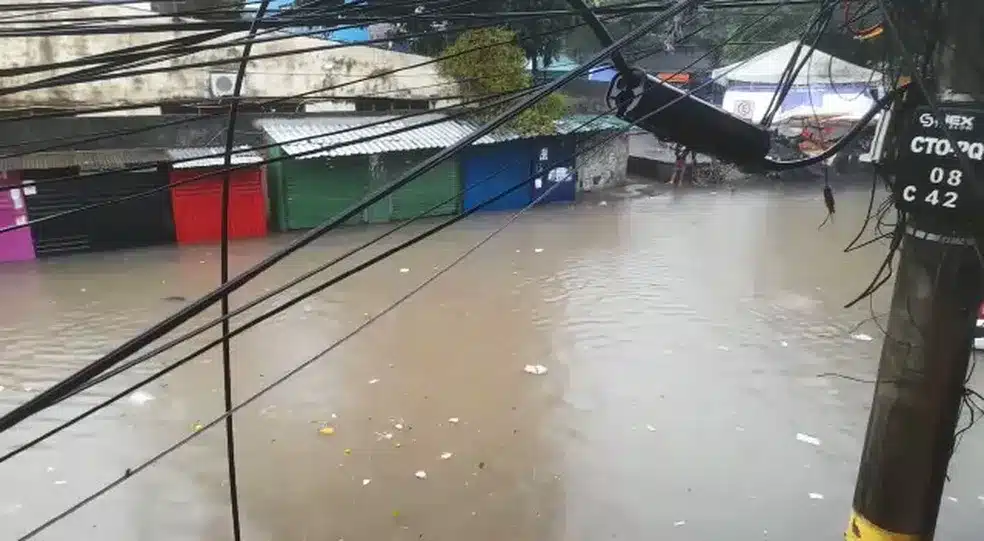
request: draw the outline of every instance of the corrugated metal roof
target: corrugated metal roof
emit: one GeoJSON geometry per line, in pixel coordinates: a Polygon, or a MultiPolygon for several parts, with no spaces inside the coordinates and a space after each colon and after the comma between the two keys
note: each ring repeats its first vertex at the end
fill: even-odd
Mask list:
{"type": "MultiPolygon", "coordinates": [[[[442,115],[433,114],[407,118],[390,116],[384,117],[320,117],[281,119],[257,119],[255,125],[262,130],[289,155],[303,159],[330,156],[366,155],[402,151],[443,148],[453,145],[479,127],[479,123],[454,119],[415,128],[393,135],[385,135],[389,132],[442,118],[442,115]],[[365,141],[319,151],[324,148],[367,137],[375,137],[365,141]],[[364,128],[357,127],[371,123],[378,123],[364,128]]],[[[630,124],[614,116],[572,115],[556,122],[558,135],[626,129],[630,124]]],[[[499,130],[479,139],[475,144],[489,144],[531,138],[510,130],[499,130]]]]}
{"type": "MultiPolygon", "coordinates": [[[[199,147],[193,148],[167,149],[170,161],[178,161],[172,165],[176,169],[184,169],[221,166],[225,165],[224,148],[216,147],[199,147]]],[[[230,162],[234,165],[242,165],[262,162],[263,158],[259,153],[245,146],[239,146],[234,149],[230,162]]]]}
{"type": "Polygon", "coordinates": [[[613,115],[606,115],[599,117],[596,115],[570,115],[556,122],[558,133],[565,135],[573,133],[581,133],[611,130],[624,130],[630,127],[629,123],[613,115]]]}
{"type": "Polygon", "coordinates": [[[158,149],[124,149],[122,150],[68,150],[52,152],[35,153],[22,156],[0,159],[0,170],[11,170],[54,169],[72,167],[78,167],[85,170],[103,170],[120,169],[143,164],[153,164],[170,161],[167,153],[158,149]]]}
{"type": "MultiPolygon", "coordinates": [[[[310,158],[376,154],[403,151],[444,148],[454,144],[471,132],[467,123],[450,120],[413,128],[415,125],[444,118],[440,115],[422,115],[409,118],[391,116],[381,117],[315,117],[299,119],[260,119],[254,122],[262,130],[289,155],[305,159],[310,158]],[[343,146],[335,146],[364,138],[370,139],[343,146]],[[412,128],[396,134],[387,133],[405,128],[412,128]]],[[[479,144],[493,143],[497,140],[487,136],[479,140],[479,144]]]]}

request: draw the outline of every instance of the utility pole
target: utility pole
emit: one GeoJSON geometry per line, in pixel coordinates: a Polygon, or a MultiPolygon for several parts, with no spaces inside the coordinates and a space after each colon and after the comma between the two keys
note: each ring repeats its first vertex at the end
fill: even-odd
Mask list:
{"type": "MultiPolygon", "coordinates": [[[[912,103],[919,86],[913,83],[900,110],[893,116],[904,125],[896,131],[894,159],[888,165],[895,174],[895,203],[909,215],[900,248],[900,260],[855,491],[852,512],[845,536],[848,541],[932,541],[958,421],[971,350],[976,316],[982,293],[981,257],[978,250],[984,201],[984,81],[975,60],[984,52],[979,25],[984,21],[984,3],[980,0],[944,0],[941,41],[932,57],[934,75],[927,83],[945,117],[940,119],[924,101],[912,103]]],[[[896,39],[916,51],[922,44],[903,38],[934,31],[927,17],[932,2],[921,2],[922,20],[892,12],[893,23],[886,22],[885,39],[896,39]]],[[[905,64],[908,74],[915,74],[916,61],[905,64]]]]}

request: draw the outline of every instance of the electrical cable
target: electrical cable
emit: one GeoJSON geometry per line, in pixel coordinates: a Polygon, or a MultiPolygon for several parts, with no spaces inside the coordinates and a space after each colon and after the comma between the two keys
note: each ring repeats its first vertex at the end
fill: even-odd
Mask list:
{"type": "MultiPolygon", "coordinates": [[[[104,201],[94,203],[33,219],[20,224],[16,224],[0,228],[0,234],[40,224],[48,221],[60,219],[79,213],[144,197],[185,184],[202,180],[224,172],[273,163],[317,153],[333,148],[342,147],[383,136],[387,136],[414,130],[429,125],[442,123],[460,117],[475,114],[475,109],[464,109],[468,105],[481,102],[495,96],[488,96],[452,106],[445,109],[461,109],[458,113],[386,132],[367,136],[311,150],[295,153],[289,156],[281,156],[201,174],[197,176],[175,181],[167,185],[104,201]]],[[[335,136],[348,132],[363,130],[370,127],[382,125],[417,116],[431,115],[439,110],[428,110],[406,115],[397,119],[386,119],[332,131],[240,150],[232,153],[239,154],[329,136],[335,136]]],[[[147,165],[135,165],[128,168],[55,178],[31,183],[36,186],[83,178],[89,178],[145,168],[147,165]]],[[[512,99],[533,91],[539,86],[510,94],[506,99],[512,99]]],[[[203,157],[195,157],[169,161],[170,165],[198,160],[203,157]]],[[[0,186],[0,191],[28,185],[23,183],[19,185],[0,186]]],[[[493,107],[504,101],[485,104],[488,107],[493,107]]]]}
{"type": "MultiPolygon", "coordinates": [[[[225,148],[224,163],[226,167],[231,165],[239,107],[244,78],[256,33],[258,29],[257,23],[262,20],[271,0],[262,0],[249,30],[249,38],[243,49],[233,87],[232,95],[235,99],[230,105],[225,148]]],[[[225,421],[226,450],[233,537],[233,541],[242,541],[237,475],[233,416],[228,416],[225,421]]],[[[221,192],[220,215],[220,286],[228,282],[230,272],[229,265],[231,172],[226,171],[223,176],[221,192]]],[[[222,342],[223,396],[225,409],[229,410],[233,406],[232,371],[229,316],[230,308],[228,294],[220,296],[220,311],[224,319],[221,330],[222,342]]]]}
{"type": "Polygon", "coordinates": [[[547,197],[551,192],[559,187],[560,183],[556,183],[529,204],[514,214],[504,223],[447,265],[433,274],[427,279],[378,313],[368,319],[342,338],[277,379],[212,421],[202,426],[200,430],[193,432],[138,466],[128,469],[125,474],[19,538],[19,541],[27,541],[111,490],[133,475],[137,474],[186,444],[205,431],[252,403],[309,366],[386,315],[391,312],[453,268],[496,236],[528,210],[547,197]]]}
{"type": "MultiPolygon", "coordinates": [[[[46,79],[18,85],[10,86],[0,89],[0,96],[11,95],[32,90],[57,88],[58,87],[109,80],[119,78],[134,77],[193,69],[229,65],[229,59],[217,59],[183,63],[176,65],[118,71],[111,73],[67,80],[60,80],[73,74],[68,74],[51,79],[46,79]]],[[[297,48],[253,55],[253,60],[262,60],[280,58],[299,54],[329,51],[389,42],[393,38],[378,38],[362,41],[356,44],[328,42],[324,45],[297,48]]],[[[404,39],[408,39],[446,33],[448,30],[434,30],[400,37],[404,39]]],[[[284,36],[268,38],[262,42],[294,38],[298,36],[288,34],[284,36]]],[[[489,27],[487,24],[461,28],[462,30],[489,27]]],[[[554,29],[552,33],[568,28],[554,29]]],[[[570,26],[575,28],[585,23],[570,26]]],[[[228,46],[223,43],[221,47],[228,46]]]]}
{"type": "MultiPolygon", "coordinates": [[[[276,98],[261,102],[260,106],[267,106],[298,98],[335,90],[371,80],[380,77],[389,76],[397,73],[432,64],[473,52],[505,45],[510,42],[503,41],[467,49],[450,54],[405,66],[371,74],[368,76],[325,87],[307,91],[284,98],[276,98]]],[[[117,169],[112,171],[81,175],[75,175],[44,180],[45,183],[73,181],[79,178],[98,176],[114,173],[133,171],[145,166],[135,166],[129,168],[117,169]]],[[[184,118],[155,125],[165,127],[183,123],[199,121],[220,116],[225,112],[219,112],[190,118],[184,118]]],[[[574,29],[585,24],[583,23],[563,28],[520,37],[520,40],[533,39],[537,37],[553,34],[560,30],[574,29]]],[[[22,186],[15,184],[7,186],[0,186],[0,191],[14,189],[22,186]]],[[[128,133],[135,133],[143,131],[149,131],[153,127],[146,127],[133,130],[128,133]]],[[[173,164],[182,163],[181,159],[169,163],[173,164]]],[[[43,150],[33,150],[32,152],[40,152],[43,150]]],[[[0,124],[5,120],[0,119],[0,124]]]]}
{"type": "MultiPolygon", "coordinates": [[[[128,469],[122,477],[99,490],[25,535],[22,540],[31,538],[53,524],[64,518],[117,486],[133,475],[147,468],[175,450],[179,448],[222,420],[231,416],[239,410],[286,381],[383,316],[391,311],[438,278],[505,228],[524,212],[549,195],[550,192],[558,187],[561,183],[556,183],[529,205],[514,215],[499,228],[476,245],[416,288],[342,338],[312,358],[291,370],[275,381],[208,424],[135,468],[128,469]]],[[[495,198],[501,197],[524,184],[522,183],[495,198]]],[[[457,216],[448,221],[458,221],[464,217],[457,216]]],[[[655,110],[647,116],[656,114],[655,110]]]]}
{"type": "MultiPolygon", "coordinates": [[[[123,392],[35,439],[0,457],[1,463],[37,444],[58,432],[71,426],[139,388],[153,381],[195,358],[215,346],[218,342],[212,343],[196,351],[123,392]]],[[[230,317],[240,314],[277,295],[363,249],[410,223],[406,222],[356,248],[313,270],[300,276],[269,294],[261,296],[234,311],[230,317]]],[[[220,320],[215,320],[135,359],[133,359],[94,379],[76,391],[75,394],[98,384],[170,348],[187,340],[214,326],[220,320]]],[[[345,277],[338,277],[314,290],[309,291],[274,309],[254,319],[232,332],[234,336],[310,296],[336,283],[345,277]]],[[[590,152],[632,128],[632,123],[624,130],[616,130],[616,134],[582,151],[590,152]]],[[[643,121],[647,117],[654,116],[673,104],[669,103],[661,108],[651,112],[638,121],[643,121]]],[[[593,122],[606,113],[602,114],[584,123],[582,127],[593,122]]],[[[410,220],[411,222],[429,213],[430,209],[410,220]]],[[[375,259],[365,264],[370,266],[381,259],[375,259]]],[[[704,83],[704,85],[714,84],[714,79],[704,83]]],[[[357,272],[365,267],[361,266],[351,272],[357,272]]],[[[512,191],[522,185],[521,183],[508,191],[512,191]]],[[[533,179],[535,175],[527,179],[526,183],[533,179]]],[[[699,87],[689,92],[699,91],[699,87]]],[[[486,181],[498,173],[493,173],[486,181]]],[[[739,35],[742,28],[734,34],[739,35]]],[[[550,166],[558,165],[559,161],[550,166]]],[[[411,243],[417,242],[411,239],[411,243]]],[[[697,59],[694,64],[701,60],[697,59]]]]}
{"type": "Polygon", "coordinates": [[[62,396],[112,367],[142,348],[211,306],[223,296],[235,291],[269,268],[346,221],[350,218],[431,169],[463,148],[503,125],[544,98],[554,90],[581,75],[614,51],[687,8],[697,4],[697,0],[681,0],[672,7],[655,16],[591,57],[588,61],[528,96],[520,103],[512,105],[480,128],[413,167],[398,180],[376,190],[363,200],[338,216],[314,228],[283,249],[276,252],[156,325],[118,347],[108,354],[0,417],[0,434],[38,411],[58,401],[62,396]]]}
{"type": "MultiPolygon", "coordinates": [[[[170,188],[208,178],[215,174],[247,167],[255,167],[257,163],[250,163],[173,182],[168,185],[105,201],[99,202],[33,219],[21,224],[16,224],[0,228],[0,234],[52,220],[59,219],[78,213],[151,195],[170,188]]],[[[282,156],[261,161],[260,164],[267,164],[320,152],[326,148],[340,147],[386,135],[391,135],[429,125],[443,122],[459,116],[466,116],[474,111],[464,110],[456,115],[421,123],[382,134],[373,135],[323,148],[293,154],[292,156],[282,156]]],[[[345,132],[361,130],[371,126],[389,123],[393,119],[387,119],[378,122],[365,124],[324,134],[318,134],[289,141],[282,141],[261,146],[254,146],[252,150],[273,147],[300,141],[314,139],[327,135],[337,135],[345,132]]],[[[35,186],[62,181],[102,176],[125,171],[139,170],[147,165],[135,165],[128,168],[55,178],[33,183],[35,186]]],[[[169,161],[171,165],[200,159],[200,157],[169,161]]],[[[447,58],[480,49],[485,47],[477,47],[443,57],[447,58]]],[[[411,116],[424,115],[435,112],[430,110],[411,115],[405,115],[404,119],[411,116]]],[[[238,154],[251,151],[251,148],[233,153],[238,154]]],[[[16,185],[6,187],[12,189],[26,184],[16,185]]],[[[466,104],[458,104],[458,108],[466,104]]],[[[494,103],[488,105],[494,107],[494,103]]],[[[5,187],[0,188],[2,192],[5,187]]]]}

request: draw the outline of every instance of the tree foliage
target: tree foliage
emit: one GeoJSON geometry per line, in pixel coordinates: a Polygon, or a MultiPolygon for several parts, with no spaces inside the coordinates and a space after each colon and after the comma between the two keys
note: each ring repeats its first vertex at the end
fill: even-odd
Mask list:
{"type": "MultiPolygon", "coordinates": [[[[809,21],[817,12],[819,5],[798,4],[775,7],[770,5],[721,9],[709,9],[702,7],[690,13],[685,13],[628,45],[624,51],[628,57],[650,54],[683,46],[695,47],[708,51],[711,64],[717,66],[730,64],[782,45],[801,36],[809,21]]],[[[841,10],[835,10],[832,20],[817,46],[824,51],[851,62],[870,66],[881,60],[884,51],[880,47],[862,43],[855,39],[848,26],[861,27],[873,22],[870,18],[847,26],[841,10]]],[[[590,29],[580,28],[566,40],[567,51],[577,58],[583,58],[600,49],[597,39],[590,29]]],[[[653,12],[635,13],[607,21],[606,26],[614,37],[620,37],[657,14],[653,12]]],[[[624,0],[596,0],[596,5],[617,4],[624,0]]]]}
{"type": "MultiPolygon", "coordinates": [[[[393,4],[392,0],[366,0],[373,14],[392,19],[400,18],[401,22],[394,25],[393,34],[395,38],[402,35],[432,33],[426,36],[411,39],[411,50],[415,53],[432,56],[446,49],[471,27],[487,23],[488,19],[470,19],[466,17],[453,17],[478,13],[518,12],[561,9],[565,10],[570,8],[565,0],[480,0],[463,2],[459,5],[433,7],[422,1],[419,5],[393,4]],[[411,18],[414,13],[427,17],[411,18]]],[[[563,17],[507,18],[497,21],[499,25],[512,31],[523,39],[518,42],[527,59],[543,58],[547,65],[562,50],[566,33],[564,28],[577,23],[579,19],[573,15],[563,17]]]]}
{"type": "MultiPolygon", "coordinates": [[[[507,28],[484,28],[463,32],[441,55],[447,57],[438,64],[443,74],[458,81],[465,95],[478,98],[516,91],[530,87],[532,79],[526,68],[526,52],[516,43],[516,33],[507,28]]],[[[566,101],[562,95],[554,93],[522,113],[510,124],[511,128],[530,135],[547,135],[555,132],[555,123],[566,111],[566,101]]],[[[488,118],[500,112],[504,106],[483,109],[479,117],[488,118]]]]}

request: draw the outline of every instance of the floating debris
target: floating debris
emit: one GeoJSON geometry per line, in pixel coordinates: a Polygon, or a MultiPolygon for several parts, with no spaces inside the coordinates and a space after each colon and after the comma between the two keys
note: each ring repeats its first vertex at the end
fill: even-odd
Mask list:
{"type": "Polygon", "coordinates": [[[67,484],[67,481],[63,480],[58,480],[53,483],[56,485],[63,485],[67,484]]]}
{"type": "Polygon", "coordinates": [[[686,521],[682,520],[681,521],[677,521],[673,523],[674,527],[678,527],[682,526],[686,524],[686,521]]]}
{"type": "Polygon", "coordinates": [[[372,480],[367,478],[362,480],[362,486],[366,486],[370,484],[372,480]]]}
{"type": "Polygon", "coordinates": [[[398,423],[394,425],[394,428],[398,430],[402,430],[404,429],[404,425],[402,423],[398,423]]]}
{"type": "Polygon", "coordinates": [[[817,446],[821,445],[821,440],[815,437],[806,434],[800,433],[796,433],[796,439],[801,442],[817,446]]]}
{"type": "Polygon", "coordinates": [[[448,422],[451,424],[458,424],[460,420],[458,417],[452,417],[448,419],[448,422]]]}
{"type": "Polygon", "coordinates": [[[541,253],[545,250],[542,248],[535,248],[534,251],[536,253],[541,253]]]}
{"type": "Polygon", "coordinates": [[[534,375],[545,375],[548,371],[547,367],[539,364],[535,365],[531,365],[527,364],[529,365],[525,365],[524,370],[527,373],[534,375]]]}
{"type": "Polygon", "coordinates": [[[195,423],[192,428],[193,432],[198,432],[204,429],[204,426],[200,423],[195,423]]]}
{"type": "Polygon", "coordinates": [[[350,456],[352,453],[352,449],[346,448],[343,452],[345,455],[350,456]]]}
{"type": "Polygon", "coordinates": [[[389,432],[376,432],[375,434],[377,437],[377,441],[386,440],[390,440],[393,438],[393,434],[389,432]]]}
{"type": "Polygon", "coordinates": [[[335,428],[331,426],[324,426],[319,429],[319,434],[327,436],[334,435],[335,433],[335,428]]]}
{"type": "Polygon", "coordinates": [[[420,470],[415,473],[415,477],[422,480],[427,478],[427,474],[424,470],[420,470]]]}
{"type": "Polygon", "coordinates": [[[153,395],[143,391],[137,391],[130,395],[129,399],[131,403],[138,405],[142,405],[146,403],[155,399],[153,395]]]}
{"type": "Polygon", "coordinates": [[[656,427],[650,424],[647,424],[646,427],[647,430],[651,432],[655,432],[657,430],[656,427]]]}
{"type": "Polygon", "coordinates": [[[440,456],[440,457],[442,460],[446,460],[450,459],[453,455],[453,453],[449,452],[443,452],[440,456]]]}
{"type": "Polygon", "coordinates": [[[809,493],[809,498],[815,500],[820,500],[825,499],[823,495],[819,493],[811,493],[813,492],[809,493]]]}
{"type": "Polygon", "coordinates": [[[409,273],[410,271],[410,269],[408,268],[401,268],[399,272],[402,273],[409,273]]]}
{"type": "Polygon", "coordinates": [[[852,338],[859,341],[872,341],[873,337],[867,334],[863,333],[859,333],[852,335],[852,338]]]}
{"type": "Polygon", "coordinates": [[[780,344],[783,347],[788,347],[788,345],[789,345],[787,341],[781,341],[780,344]]]}
{"type": "Polygon", "coordinates": [[[717,348],[718,350],[723,351],[730,351],[730,348],[727,346],[723,345],[719,345],[717,348]]]}
{"type": "Polygon", "coordinates": [[[957,503],[958,503],[958,499],[955,497],[947,497],[947,498],[950,502],[957,503]]]}
{"type": "Polygon", "coordinates": [[[377,378],[375,378],[368,381],[368,384],[372,385],[378,383],[380,380],[377,378]]]}
{"type": "Polygon", "coordinates": [[[603,200],[599,202],[599,206],[607,206],[608,204],[608,202],[603,200]]]}

